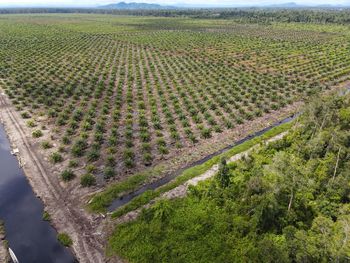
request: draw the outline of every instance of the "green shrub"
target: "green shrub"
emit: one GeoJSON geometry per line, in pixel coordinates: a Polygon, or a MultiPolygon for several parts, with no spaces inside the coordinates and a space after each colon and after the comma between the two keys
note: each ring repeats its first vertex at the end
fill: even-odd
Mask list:
{"type": "Polygon", "coordinates": [[[87,157],[88,162],[93,162],[97,161],[100,157],[100,155],[98,151],[96,150],[90,150],[92,151],[88,152],[87,157]]]}
{"type": "Polygon", "coordinates": [[[90,173],[88,173],[86,174],[81,177],[81,181],[80,182],[83,187],[88,187],[94,185],[95,185],[96,181],[96,180],[95,176],[90,173]]]}
{"type": "Polygon", "coordinates": [[[22,112],[21,115],[23,119],[27,119],[31,117],[29,113],[27,112],[22,112]]]}
{"type": "Polygon", "coordinates": [[[158,149],[159,153],[163,155],[164,154],[168,154],[169,153],[169,149],[168,151],[167,147],[163,146],[159,146],[158,149]]]}
{"type": "Polygon", "coordinates": [[[78,167],[79,164],[77,160],[70,160],[68,166],[68,167],[73,168],[78,167]]]}
{"type": "Polygon", "coordinates": [[[44,141],[41,143],[41,147],[44,149],[48,149],[53,147],[53,146],[50,142],[46,141],[44,141]]]}
{"type": "Polygon", "coordinates": [[[96,171],[96,167],[92,164],[90,164],[85,167],[87,168],[85,168],[88,173],[94,173],[96,171]]]}
{"type": "Polygon", "coordinates": [[[27,126],[32,128],[36,126],[35,121],[33,120],[28,120],[26,124],[27,124],[27,126]]]}
{"type": "Polygon", "coordinates": [[[70,143],[71,142],[69,137],[68,136],[64,136],[63,138],[62,136],[62,143],[66,145],[69,145],[70,143]]]}
{"type": "Polygon", "coordinates": [[[61,154],[57,152],[55,152],[51,154],[50,159],[52,163],[58,163],[63,161],[63,158],[61,154]]]}
{"type": "Polygon", "coordinates": [[[129,158],[128,158],[124,160],[124,163],[127,168],[133,168],[135,165],[135,163],[133,159],[129,158]]]}
{"type": "Polygon", "coordinates": [[[84,155],[84,152],[87,146],[87,144],[85,140],[84,139],[80,139],[78,140],[74,143],[74,144],[71,149],[72,155],[75,157],[80,157],[84,155]]]}
{"type": "Polygon", "coordinates": [[[149,153],[144,153],[143,156],[143,160],[146,165],[150,165],[152,162],[153,158],[151,154],[149,153]]]}
{"type": "Polygon", "coordinates": [[[46,211],[44,211],[42,218],[44,221],[51,221],[51,217],[49,213],[46,211]]]}
{"type": "Polygon", "coordinates": [[[134,153],[131,149],[127,149],[125,150],[123,156],[124,154],[124,159],[133,159],[134,157],[134,153]]]}
{"type": "Polygon", "coordinates": [[[43,136],[43,134],[41,130],[36,130],[32,132],[32,136],[35,138],[38,138],[43,136]]]}
{"type": "Polygon", "coordinates": [[[104,178],[107,179],[111,178],[115,176],[115,171],[113,167],[106,167],[104,170],[104,178]]]}
{"type": "Polygon", "coordinates": [[[206,139],[211,137],[211,129],[207,128],[203,128],[201,131],[201,135],[203,139],[204,138],[206,139]]]}
{"type": "Polygon", "coordinates": [[[109,155],[108,157],[107,155],[107,165],[113,167],[115,166],[115,157],[113,155],[109,155]]]}
{"type": "Polygon", "coordinates": [[[72,240],[68,234],[66,233],[59,233],[57,237],[58,241],[64,246],[68,247],[72,245],[73,244],[72,240]]]}
{"type": "Polygon", "coordinates": [[[75,173],[74,175],[73,171],[69,170],[64,170],[61,174],[61,176],[62,180],[67,181],[69,181],[73,179],[74,177],[75,179],[75,173]]]}

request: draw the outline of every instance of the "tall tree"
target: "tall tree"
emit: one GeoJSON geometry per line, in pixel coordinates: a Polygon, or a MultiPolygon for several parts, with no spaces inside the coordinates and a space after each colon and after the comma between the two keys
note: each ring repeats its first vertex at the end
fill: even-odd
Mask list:
{"type": "Polygon", "coordinates": [[[217,180],[221,188],[226,188],[230,183],[230,178],[229,169],[227,165],[227,162],[225,158],[221,158],[221,159],[219,167],[219,171],[217,175],[217,180]]]}

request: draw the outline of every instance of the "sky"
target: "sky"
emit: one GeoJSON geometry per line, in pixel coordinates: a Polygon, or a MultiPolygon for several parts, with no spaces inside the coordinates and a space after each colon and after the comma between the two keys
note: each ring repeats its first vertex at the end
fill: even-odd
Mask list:
{"type": "MultiPolygon", "coordinates": [[[[238,6],[275,4],[279,4],[289,2],[294,2],[298,4],[309,5],[331,4],[332,5],[350,5],[350,0],[283,0],[255,0],[251,1],[243,0],[178,0],[131,0],[133,1],[124,0],[126,2],[132,2],[155,3],[165,5],[190,6],[238,6]]],[[[55,0],[0,0],[0,7],[9,6],[53,6],[57,7],[64,6],[74,6],[89,7],[103,5],[111,3],[115,3],[123,1],[123,0],[55,0]]]]}

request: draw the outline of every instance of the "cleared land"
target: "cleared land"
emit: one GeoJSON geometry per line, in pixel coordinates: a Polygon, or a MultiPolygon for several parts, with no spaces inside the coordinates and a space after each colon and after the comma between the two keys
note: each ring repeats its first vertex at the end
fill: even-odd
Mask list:
{"type": "Polygon", "coordinates": [[[5,263],[9,262],[8,248],[6,239],[5,238],[6,236],[3,224],[4,223],[0,221],[0,260],[5,263]]]}
{"type": "MultiPolygon", "coordinates": [[[[181,184],[175,187],[168,191],[160,192],[158,196],[154,197],[150,202],[145,205],[135,208],[131,212],[123,211],[122,216],[116,213],[112,216],[119,218],[115,221],[117,225],[123,223],[129,222],[135,220],[142,213],[144,209],[149,209],[155,203],[165,199],[172,199],[181,198],[185,197],[188,193],[190,187],[197,186],[198,184],[213,178],[218,172],[220,166],[216,160],[214,165],[207,169],[205,172],[187,180],[181,184]]],[[[227,163],[229,164],[240,160],[240,159],[248,157],[251,153],[263,145],[265,146],[272,142],[277,140],[281,140],[288,132],[282,132],[277,135],[267,139],[262,139],[247,150],[238,153],[231,156],[230,155],[220,157],[225,159],[229,156],[227,163]]],[[[193,168],[199,170],[201,169],[198,166],[193,168]]]]}
{"type": "Polygon", "coordinates": [[[348,31],[338,26],[315,26],[309,28],[297,25],[285,28],[280,24],[269,26],[243,25],[227,21],[153,18],[118,17],[90,15],[39,15],[19,16],[1,16],[1,76],[6,93],[28,121],[28,125],[33,127],[34,136],[39,138],[52,162],[67,169],[77,165],[80,169],[90,164],[88,173],[101,174],[98,181],[102,184],[107,180],[120,180],[137,171],[162,163],[172,166],[182,165],[187,156],[202,156],[209,153],[230,135],[239,136],[239,131],[252,125],[257,118],[262,125],[294,102],[348,79],[350,68],[348,42],[348,31]],[[166,161],[180,155],[184,158],[174,163],[166,161]]]}
{"type": "Polygon", "coordinates": [[[251,152],[248,156],[228,165],[221,165],[214,179],[203,182],[191,189],[186,197],[169,200],[160,200],[146,210],[142,211],[136,220],[118,226],[110,240],[109,252],[124,257],[131,262],[311,262],[348,261],[350,248],[349,231],[350,224],[349,201],[350,186],[349,159],[350,99],[349,95],[318,99],[309,106],[299,120],[283,138],[251,152]]]}
{"type": "Polygon", "coordinates": [[[19,153],[17,157],[36,195],[42,199],[50,216],[52,225],[60,232],[64,232],[69,233],[74,242],[73,249],[77,258],[81,262],[89,262],[93,263],[98,262],[106,262],[104,259],[104,239],[102,230],[104,226],[98,219],[87,214],[81,207],[81,202],[77,195],[71,195],[68,189],[59,184],[59,177],[55,175],[55,169],[42,160],[40,160],[41,156],[36,152],[36,148],[30,140],[31,136],[31,131],[24,124],[21,120],[21,116],[2,94],[0,97],[0,120],[6,128],[12,147],[18,149],[19,153]]]}
{"type": "Polygon", "coordinates": [[[348,27],[339,25],[294,24],[274,23],[267,25],[243,24],[228,20],[177,18],[126,17],[120,16],[43,14],[39,15],[0,15],[0,85],[4,93],[1,97],[2,114],[8,130],[23,144],[22,155],[27,155],[25,170],[37,194],[42,197],[53,213],[55,223],[59,229],[72,229],[75,253],[84,258],[88,252],[97,261],[103,261],[103,248],[106,231],[101,224],[102,216],[88,215],[82,208],[91,198],[91,194],[100,193],[90,202],[90,210],[103,212],[113,199],[124,193],[185,166],[295,111],[304,99],[344,83],[350,80],[350,32],[348,27]],[[41,165],[27,165],[34,160],[41,165]],[[36,168],[43,172],[32,173],[36,168]],[[82,228],[76,227],[83,221],[82,228]]]}

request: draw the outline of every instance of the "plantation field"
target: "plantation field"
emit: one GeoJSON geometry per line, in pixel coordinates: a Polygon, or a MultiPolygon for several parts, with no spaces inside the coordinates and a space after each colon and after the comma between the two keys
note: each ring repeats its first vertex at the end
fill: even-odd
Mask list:
{"type": "Polygon", "coordinates": [[[348,262],[350,251],[349,229],[350,219],[350,187],[349,183],[350,175],[349,147],[350,143],[350,96],[321,97],[309,104],[283,138],[257,148],[238,161],[227,164],[222,160],[218,171],[214,177],[190,188],[186,197],[169,200],[162,199],[142,211],[136,220],[118,225],[109,241],[108,253],[121,256],[131,262],[284,262],[348,262]]]}
{"type": "MultiPolygon", "coordinates": [[[[32,130],[34,142],[44,150],[53,165],[59,165],[62,170],[62,180],[68,181],[76,177],[83,186],[93,185],[96,179],[103,184],[111,180],[121,180],[126,176],[180,156],[185,159],[194,154],[200,145],[216,145],[232,134],[238,135],[239,131],[257,121],[263,126],[281,111],[288,109],[296,102],[350,80],[350,31],[348,27],[338,25],[290,24],[276,23],[269,25],[241,24],[227,20],[86,15],[41,14],[37,15],[0,15],[0,84],[32,130]]],[[[200,152],[197,156],[209,154],[210,150],[200,152]]]]}

